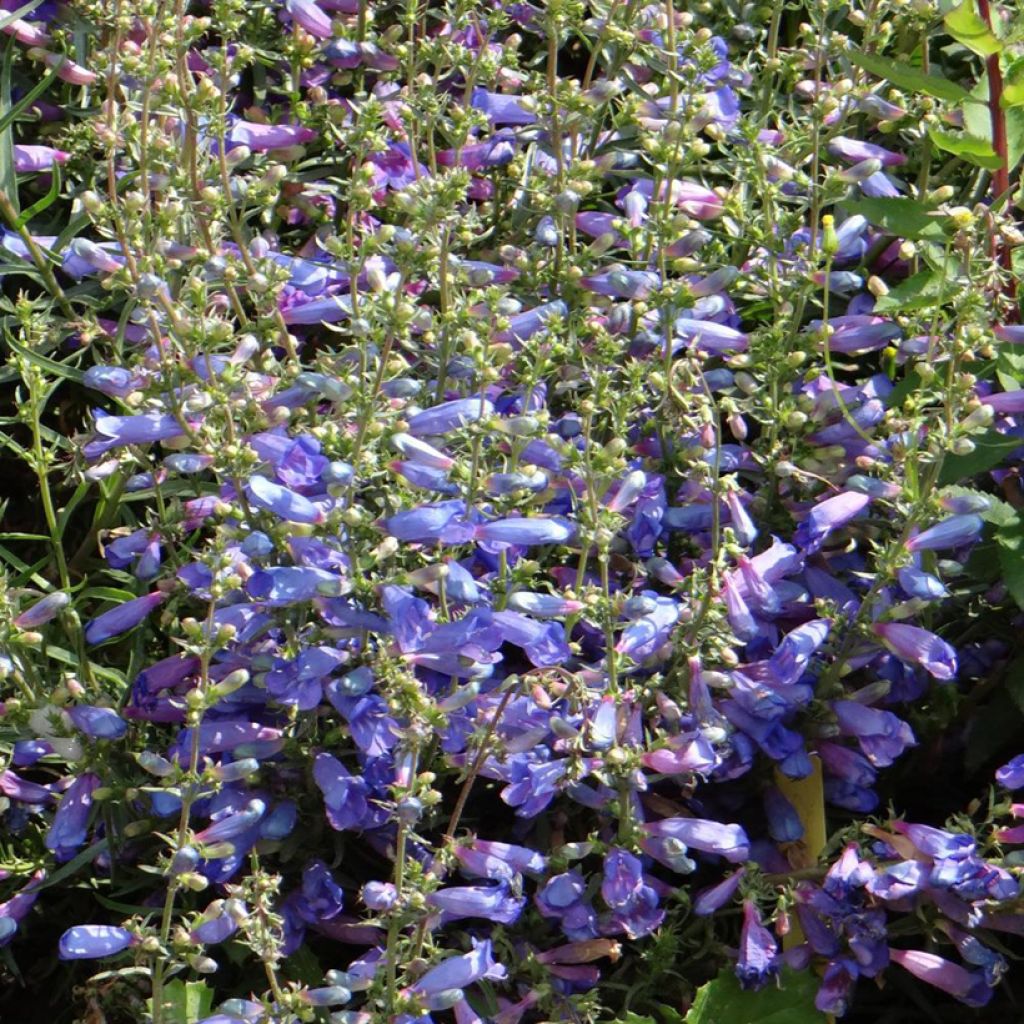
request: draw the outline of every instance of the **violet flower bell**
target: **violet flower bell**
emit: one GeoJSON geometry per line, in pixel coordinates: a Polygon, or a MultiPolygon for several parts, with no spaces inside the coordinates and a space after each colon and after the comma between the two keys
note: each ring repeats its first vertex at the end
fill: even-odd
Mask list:
{"type": "Polygon", "coordinates": [[[317,5],[316,0],[284,0],[284,7],[295,23],[315,38],[325,39],[333,37],[333,27],[330,17],[317,5]]]}
{"type": "Polygon", "coordinates": [[[778,945],[773,935],[763,924],[755,904],[749,900],[745,900],[743,906],[743,922],[740,939],[739,956],[735,970],[741,986],[746,989],[760,988],[779,972],[778,945]]]}
{"type": "Polygon", "coordinates": [[[51,621],[65,608],[70,604],[71,599],[68,594],[62,591],[57,591],[42,598],[24,611],[13,620],[13,624],[20,629],[34,629],[51,621]]]}
{"type": "Polygon", "coordinates": [[[412,986],[411,992],[424,998],[430,1009],[436,1001],[439,1008],[446,1008],[453,1003],[446,997],[455,992],[461,992],[470,985],[481,980],[502,980],[506,975],[506,969],[494,960],[491,941],[486,939],[474,943],[474,948],[468,953],[449,958],[428,971],[412,986]]]}
{"type": "Polygon", "coordinates": [[[166,599],[166,595],[158,590],[148,594],[123,603],[91,620],[85,627],[85,639],[88,644],[98,644],[126,632],[139,624],[166,599]]]}
{"type": "Polygon", "coordinates": [[[947,681],[954,679],[959,668],[955,650],[941,638],[925,629],[903,623],[887,622],[874,624],[871,629],[897,657],[906,662],[920,665],[936,679],[947,681]]]}
{"type": "Polygon", "coordinates": [[[125,928],[100,925],[80,925],[70,928],[64,932],[59,941],[58,953],[60,960],[93,959],[116,955],[138,942],[138,938],[125,928]]]}
{"type": "Polygon", "coordinates": [[[983,971],[970,971],[960,965],[934,954],[918,950],[891,949],[890,960],[902,967],[917,978],[947,993],[966,1005],[977,1008],[985,1005],[990,1001],[993,991],[987,980],[983,971]]]}
{"type": "Polygon", "coordinates": [[[803,521],[798,525],[793,537],[794,543],[808,554],[818,551],[832,532],[848,523],[863,512],[872,499],[868,495],[847,491],[825,499],[814,506],[803,521]]]}
{"type": "Polygon", "coordinates": [[[749,841],[743,828],[737,824],[727,824],[707,819],[675,817],[644,825],[643,829],[650,836],[674,838],[681,841],[689,848],[721,856],[731,863],[740,863],[748,859],[750,851],[749,841]]]}
{"type": "Polygon", "coordinates": [[[100,786],[101,780],[95,773],[87,772],[75,777],[71,784],[64,793],[44,841],[45,846],[52,851],[58,862],[66,862],[74,856],[85,841],[94,792],[100,786]]]}

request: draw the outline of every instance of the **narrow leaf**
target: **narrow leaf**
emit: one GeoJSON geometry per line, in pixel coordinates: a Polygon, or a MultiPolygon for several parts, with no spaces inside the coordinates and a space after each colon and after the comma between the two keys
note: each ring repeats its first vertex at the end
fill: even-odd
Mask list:
{"type": "Polygon", "coordinates": [[[958,84],[938,75],[923,72],[911,66],[859,51],[854,51],[849,54],[851,62],[879,77],[887,79],[894,85],[902,89],[957,103],[970,102],[970,94],[958,84]]]}

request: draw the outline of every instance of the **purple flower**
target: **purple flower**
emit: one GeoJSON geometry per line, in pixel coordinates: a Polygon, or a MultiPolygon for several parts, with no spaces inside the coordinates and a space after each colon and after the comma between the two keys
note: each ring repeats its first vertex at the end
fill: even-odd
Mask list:
{"type": "Polygon", "coordinates": [[[315,0],[285,0],[285,9],[299,26],[316,38],[330,38],[333,34],[333,28],[330,17],[316,4],[315,0]]]}
{"type": "Polygon", "coordinates": [[[90,738],[108,740],[117,739],[123,736],[127,730],[127,724],[113,709],[86,705],[75,705],[67,709],[68,715],[77,729],[90,738]]]}
{"type": "Polygon", "coordinates": [[[653,600],[654,607],[651,612],[638,618],[624,629],[616,646],[616,651],[629,657],[634,661],[639,662],[653,654],[667,641],[680,616],[680,605],[675,599],[657,595],[653,600]]]}
{"type": "Polygon", "coordinates": [[[422,436],[434,436],[446,434],[478,420],[493,415],[494,407],[490,400],[483,398],[470,398],[449,401],[424,410],[411,416],[407,422],[407,432],[415,437],[422,436]]]}
{"type": "Polygon", "coordinates": [[[486,544],[527,546],[549,544],[563,544],[575,534],[575,526],[570,520],[559,517],[535,517],[523,518],[512,517],[482,524],[475,528],[475,536],[477,540],[486,544]]]}
{"type": "Polygon", "coordinates": [[[826,499],[813,507],[805,519],[799,525],[794,533],[793,539],[795,544],[809,554],[818,551],[832,531],[845,525],[861,513],[872,500],[866,495],[847,491],[826,499]]]}
{"type": "Polygon", "coordinates": [[[556,300],[511,316],[508,321],[509,327],[494,334],[494,341],[501,343],[521,342],[534,336],[546,328],[547,324],[555,318],[564,318],[568,316],[568,307],[562,300],[556,300]]]}
{"type": "Polygon", "coordinates": [[[595,938],[598,936],[596,915],[586,898],[587,882],[578,871],[573,870],[551,877],[535,895],[535,903],[542,916],[558,920],[564,934],[570,939],[575,941],[595,938]]]}
{"type": "Polygon", "coordinates": [[[996,781],[1006,789],[1014,790],[1024,787],[1024,754],[1017,756],[997,770],[995,774],[996,781]]]}
{"type": "Polygon", "coordinates": [[[749,855],[749,841],[742,827],[736,824],[728,824],[706,819],[676,817],[643,826],[648,835],[674,838],[683,842],[686,846],[703,852],[721,855],[733,864],[745,861],[749,855]]]}
{"type": "Polygon", "coordinates": [[[15,169],[17,173],[32,173],[49,170],[56,164],[63,164],[69,157],[70,153],[47,146],[14,144],[13,148],[15,169]]]}
{"type": "Polygon", "coordinates": [[[149,594],[123,603],[91,620],[85,627],[85,641],[90,644],[99,644],[135,627],[166,599],[166,595],[158,590],[149,594]]]}
{"type": "Polygon", "coordinates": [[[764,790],[763,799],[769,834],[777,843],[791,843],[800,840],[804,834],[804,827],[794,806],[776,786],[770,785],[764,790]]]}
{"type": "Polygon", "coordinates": [[[324,512],[305,497],[287,488],[274,483],[259,475],[254,475],[249,480],[246,490],[250,502],[259,508],[273,512],[282,519],[291,522],[314,524],[322,522],[324,518],[324,512]]]}
{"type": "Polygon", "coordinates": [[[21,629],[32,629],[52,621],[70,602],[70,596],[62,591],[56,591],[36,602],[14,619],[14,625],[21,629]]]}
{"type": "Polygon", "coordinates": [[[63,795],[45,839],[45,846],[54,853],[56,859],[62,863],[72,858],[85,841],[93,793],[101,784],[100,777],[89,771],[76,777],[63,795]]]}
{"type": "Polygon", "coordinates": [[[455,460],[424,441],[407,433],[396,433],[390,439],[392,445],[408,460],[428,467],[444,471],[450,470],[455,464],[455,460]]]}
{"type": "Polygon", "coordinates": [[[674,323],[674,335],[677,340],[673,342],[672,351],[675,352],[684,345],[689,348],[712,353],[728,351],[745,352],[749,346],[749,336],[733,327],[710,320],[695,319],[687,317],[678,317],[674,323]]]}
{"type": "Polygon", "coordinates": [[[128,445],[148,443],[182,437],[185,432],[180,422],[173,415],[150,413],[131,416],[114,416],[102,415],[96,418],[94,425],[99,438],[85,445],[83,450],[87,459],[92,460],[114,448],[128,445]]]}
{"type": "Polygon", "coordinates": [[[454,499],[448,501],[424,505],[403,511],[379,522],[380,528],[399,540],[411,543],[438,543],[451,544],[464,543],[473,538],[476,529],[466,518],[467,512],[465,502],[454,499]]]}
{"type": "Polygon", "coordinates": [[[519,917],[525,905],[525,897],[513,896],[506,881],[500,880],[496,885],[451,887],[437,890],[427,897],[427,902],[442,912],[444,922],[470,918],[483,918],[507,925],[513,924],[519,917]]]}
{"type": "MultiPolygon", "coordinates": [[[[233,115],[229,115],[229,127],[226,136],[226,141],[228,149],[244,145],[254,152],[258,152],[305,143],[317,137],[317,133],[311,129],[301,126],[283,124],[279,125],[270,125],[246,121],[233,115]]],[[[309,0],[302,0],[305,5],[312,6],[309,0]]]]}
{"type": "Polygon", "coordinates": [[[530,125],[537,121],[536,115],[522,107],[517,97],[499,93],[489,92],[481,88],[474,88],[471,98],[471,108],[485,112],[493,125],[530,125]]]}
{"type": "Polygon", "coordinates": [[[956,675],[958,668],[956,652],[950,645],[933,633],[921,628],[902,623],[889,622],[873,624],[872,630],[898,658],[904,661],[923,666],[934,678],[945,681],[952,680],[956,675]]]}
{"type": "Polygon", "coordinates": [[[893,949],[889,952],[891,960],[921,980],[953,996],[961,1002],[972,1007],[981,1007],[988,1003],[992,995],[992,990],[982,971],[972,972],[953,962],[926,951],[893,949]]]}
{"type": "Polygon", "coordinates": [[[238,923],[234,916],[226,912],[224,901],[216,900],[206,911],[189,936],[192,942],[204,944],[215,944],[225,941],[233,935],[238,929],[238,923]]]}
{"type": "Polygon", "coordinates": [[[654,889],[644,881],[641,862],[635,855],[620,849],[614,849],[606,856],[601,890],[602,898],[612,913],[612,921],[617,929],[624,931],[632,939],[648,935],[663,923],[665,912],[658,909],[658,896],[654,889]]]}
{"type": "Polygon", "coordinates": [[[652,291],[660,287],[660,279],[657,274],[649,271],[634,271],[623,269],[617,269],[582,278],[579,285],[600,295],[618,298],[639,299],[647,298],[652,291]]]}
{"type": "Polygon", "coordinates": [[[739,956],[735,970],[742,987],[747,989],[760,987],[777,974],[779,969],[778,947],[774,937],[763,924],[755,904],[749,900],[745,900],[743,906],[743,922],[740,939],[739,956]]]}
{"type": "Polygon", "coordinates": [[[879,160],[883,166],[889,167],[903,165],[907,160],[906,155],[885,149],[879,146],[851,138],[841,136],[837,136],[830,141],[828,145],[830,152],[851,163],[857,163],[867,160],[879,160]]]}
{"type": "Polygon", "coordinates": [[[260,570],[252,575],[246,583],[246,592],[255,600],[271,606],[284,606],[295,603],[309,601],[318,597],[336,597],[345,592],[346,584],[345,578],[329,570],[308,566],[276,566],[260,570]]]}
{"type": "Polygon", "coordinates": [[[957,547],[973,542],[977,539],[984,527],[984,520],[977,514],[966,514],[964,515],[955,515],[938,523],[907,541],[906,546],[907,550],[914,552],[925,550],[938,550],[957,547]]]}
{"type": "Polygon", "coordinates": [[[37,900],[39,887],[46,876],[46,872],[41,869],[34,873],[28,883],[18,892],[6,901],[0,904],[0,947],[7,945],[14,936],[20,923],[28,914],[37,900]]]}
{"type": "Polygon", "coordinates": [[[915,737],[909,725],[891,712],[870,707],[855,701],[833,701],[832,706],[842,733],[857,739],[864,754],[874,767],[887,767],[909,747],[916,745],[915,737]]]}
{"type": "Polygon", "coordinates": [[[492,980],[502,980],[506,975],[506,969],[494,961],[490,939],[477,942],[471,952],[447,959],[427,972],[413,987],[414,992],[428,997],[456,990],[462,990],[475,982],[485,979],[492,980]]]}
{"type": "Polygon", "coordinates": [[[715,885],[702,890],[695,895],[692,908],[693,913],[699,916],[708,916],[732,900],[746,871],[746,868],[740,868],[715,885]]]}
{"type": "Polygon", "coordinates": [[[369,789],[364,778],[352,776],[338,759],[327,753],[319,753],[314,760],[313,773],[314,779],[323,794],[328,821],[335,830],[340,831],[361,827],[368,814],[369,807],[368,803],[369,789]]]}
{"type": "Polygon", "coordinates": [[[125,928],[100,925],[80,925],[71,928],[64,932],[59,941],[59,956],[60,960],[92,959],[114,955],[126,949],[137,941],[134,935],[125,928]]]}
{"type": "Polygon", "coordinates": [[[222,817],[206,828],[195,834],[195,841],[201,844],[212,844],[232,839],[249,830],[263,818],[268,808],[263,800],[256,798],[249,802],[243,810],[229,813],[222,817]]]}

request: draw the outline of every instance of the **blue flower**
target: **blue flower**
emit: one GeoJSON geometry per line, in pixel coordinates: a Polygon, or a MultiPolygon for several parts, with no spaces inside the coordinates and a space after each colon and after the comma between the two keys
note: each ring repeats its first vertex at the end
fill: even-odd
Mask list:
{"type": "Polygon", "coordinates": [[[133,934],[125,928],[100,925],[79,925],[71,928],[64,932],[59,941],[59,956],[61,960],[91,959],[115,955],[133,945],[137,940],[133,934]]]}
{"type": "Polygon", "coordinates": [[[133,628],[140,623],[157,607],[166,599],[166,595],[158,590],[149,594],[122,603],[87,623],[84,633],[86,642],[90,644],[99,644],[133,628]]]}
{"type": "Polygon", "coordinates": [[[740,939],[739,956],[736,966],[736,974],[742,987],[748,989],[761,987],[779,972],[778,946],[773,936],[762,923],[756,907],[752,901],[746,899],[743,906],[743,922],[740,939]]]}
{"type": "Polygon", "coordinates": [[[93,800],[93,793],[101,784],[99,776],[90,771],[75,777],[71,784],[64,793],[44,841],[47,848],[53,852],[56,859],[62,863],[71,859],[85,842],[88,822],[93,800]]]}

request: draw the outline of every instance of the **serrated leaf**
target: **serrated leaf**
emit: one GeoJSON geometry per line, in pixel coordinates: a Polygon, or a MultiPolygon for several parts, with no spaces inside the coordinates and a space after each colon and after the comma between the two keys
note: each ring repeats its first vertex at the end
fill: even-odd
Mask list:
{"type": "Polygon", "coordinates": [[[947,220],[943,215],[937,214],[928,205],[909,198],[870,198],[866,197],[843,204],[848,213],[863,215],[869,222],[893,235],[904,238],[940,242],[946,242],[947,220]]]}
{"type": "Polygon", "coordinates": [[[1018,59],[1005,71],[1001,104],[1004,109],[1008,109],[1018,106],[1024,105],[1024,60],[1018,59]]]}
{"type": "MultiPolygon", "coordinates": [[[[181,979],[175,979],[164,985],[162,1002],[163,1008],[162,1019],[171,1024],[192,1024],[208,1014],[212,1007],[214,992],[203,982],[186,982],[181,979]]],[[[148,1000],[150,1008],[153,1000],[148,1000]]]]}
{"type": "Polygon", "coordinates": [[[987,169],[997,169],[1002,167],[1002,159],[994,150],[990,142],[985,139],[964,133],[960,134],[929,127],[928,134],[930,139],[935,146],[972,164],[987,169]]]}
{"type": "Polygon", "coordinates": [[[814,1001],[819,985],[818,979],[809,972],[800,972],[784,969],[777,984],[769,983],[766,987],[756,991],[742,989],[732,970],[726,969],[710,982],[700,987],[694,1002],[685,1019],[685,1024],[825,1024],[826,1017],[815,1008],[814,1001]]]}
{"type": "Polygon", "coordinates": [[[974,451],[964,455],[946,455],[938,481],[941,486],[964,481],[980,473],[998,466],[1012,451],[1022,446],[1021,438],[1011,438],[992,430],[973,439],[975,446],[974,451]]]}
{"type": "Polygon", "coordinates": [[[1021,389],[1021,383],[1024,379],[1024,352],[1017,351],[1011,346],[1004,346],[1000,348],[996,357],[996,376],[1005,391],[1015,391],[1021,389]]]}
{"type": "Polygon", "coordinates": [[[879,77],[887,79],[894,85],[902,89],[957,103],[970,101],[970,95],[963,87],[941,76],[923,72],[909,65],[859,51],[853,51],[848,55],[851,62],[879,77]]]}
{"type": "Polygon", "coordinates": [[[984,57],[1000,52],[1002,45],[1000,41],[991,30],[986,20],[981,17],[976,10],[974,0],[966,0],[945,15],[944,21],[947,32],[955,39],[973,52],[984,57]]]}

